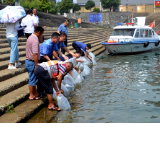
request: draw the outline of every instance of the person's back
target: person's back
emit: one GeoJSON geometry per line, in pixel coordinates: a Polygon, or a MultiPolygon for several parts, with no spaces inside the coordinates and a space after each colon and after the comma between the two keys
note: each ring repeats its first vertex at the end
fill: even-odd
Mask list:
{"type": "Polygon", "coordinates": [[[34,23],[36,22],[33,16],[32,15],[32,10],[28,10],[27,12],[27,16],[26,17],[22,19],[21,26],[26,26],[24,30],[27,38],[34,32],[34,23]]]}
{"type": "Polygon", "coordinates": [[[87,45],[81,42],[75,42],[78,47],[82,49],[82,51],[85,51],[86,53],[86,49],[87,45]]]}

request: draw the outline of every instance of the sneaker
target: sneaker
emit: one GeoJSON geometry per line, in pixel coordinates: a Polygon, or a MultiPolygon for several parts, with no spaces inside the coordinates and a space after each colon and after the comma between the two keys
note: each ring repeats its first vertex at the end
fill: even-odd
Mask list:
{"type": "Polygon", "coordinates": [[[17,68],[21,65],[23,64],[19,62],[17,63],[15,63],[15,67],[17,68]]]}
{"type": "Polygon", "coordinates": [[[9,65],[8,65],[8,69],[15,69],[17,68],[12,65],[11,66],[9,65]]]}

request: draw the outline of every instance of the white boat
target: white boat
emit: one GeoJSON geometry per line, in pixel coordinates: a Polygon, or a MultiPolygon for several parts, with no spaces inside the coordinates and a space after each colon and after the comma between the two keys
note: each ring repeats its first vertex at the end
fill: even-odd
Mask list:
{"type": "Polygon", "coordinates": [[[159,36],[151,27],[143,25],[136,25],[132,23],[127,23],[127,25],[120,24],[119,26],[114,27],[114,30],[112,34],[108,40],[103,40],[102,43],[106,48],[107,51],[112,54],[132,54],[145,52],[153,50],[160,48],[160,38],[159,36]]]}

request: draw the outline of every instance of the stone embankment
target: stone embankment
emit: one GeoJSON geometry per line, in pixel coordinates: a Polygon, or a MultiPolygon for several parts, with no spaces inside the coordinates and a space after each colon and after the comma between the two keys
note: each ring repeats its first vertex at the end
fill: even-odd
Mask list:
{"type": "MultiPolygon", "coordinates": [[[[26,72],[25,65],[25,52],[26,38],[22,37],[24,38],[19,39],[18,47],[19,49],[19,54],[20,58],[19,59],[20,61],[23,65],[19,68],[15,70],[9,70],[7,69],[9,61],[10,55],[10,48],[6,38],[5,35],[6,32],[4,28],[2,28],[2,24],[0,24],[0,122],[25,122],[31,117],[39,110],[43,108],[45,102],[46,104],[47,100],[45,97],[43,100],[31,101],[28,100],[29,91],[28,86],[28,73],[26,72]],[[16,113],[6,113],[5,111],[10,108],[13,108],[10,106],[14,106],[14,112],[16,113]]],[[[89,29],[85,29],[80,28],[76,29],[69,29],[68,46],[68,48],[74,52],[72,45],[71,45],[73,41],[80,41],[86,43],[91,43],[92,47],[90,51],[94,53],[96,55],[104,51],[105,49],[101,44],[102,38],[106,38],[109,37],[112,30],[96,29],[97,28],[89,29]]],[[[46,26],[44,34],[45,40],[50,38],[51,34],[56,31],[57,31],[57,28],[54,29],[46,26]]]]}

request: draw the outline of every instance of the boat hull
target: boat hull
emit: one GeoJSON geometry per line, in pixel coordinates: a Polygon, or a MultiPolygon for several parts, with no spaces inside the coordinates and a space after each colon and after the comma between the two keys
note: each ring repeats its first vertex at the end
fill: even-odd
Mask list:
{"type": "Polygon", "coordinates": [[[144,43],[132,43],[128,44],[130,43],[126,44],[103,44],[108,52],[112,54],[133,54],[146,52],[158,49],[160,48],[160,44],[157,46],[155,46],[155,42],[150,42],[148,46],[146,47],[144,47],[144,43]]]}

